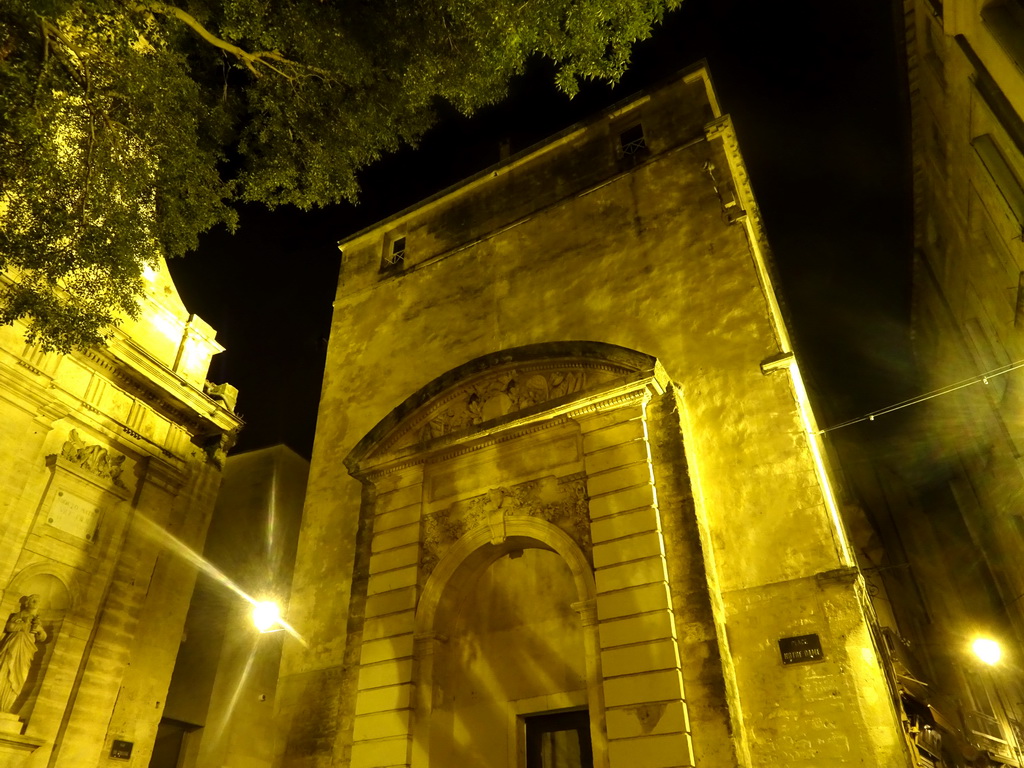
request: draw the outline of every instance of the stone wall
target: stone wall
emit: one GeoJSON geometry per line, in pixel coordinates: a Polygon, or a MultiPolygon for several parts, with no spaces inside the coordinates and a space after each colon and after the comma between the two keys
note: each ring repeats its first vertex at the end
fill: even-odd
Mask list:
{"type": "Polygon", "coordinates": [[[208,325],[186,312],[164,270],[151,271],[141,318],[116,331],[107,348],[64,355],[46,354],[23,340],[20,326],[0,328],[0,486],[4,488],[0,534],[0,608],[5,616],[17,609],[21,595],[40,594],[40,619],[48,636],[34,657],[26,685],[4,725],[3,765],[95,767],[113,762],[109,759],[115,740],[131,743],[131,765],[146,765],[161,714],[197,569],[181,555],[202,545],[220,480],[219,461],[241,423],[224,405],[203,393],[210,357],[220,350],[208,325]]]}
{"type": "MultiPolygon", "coordinates": [[[[720,115],[704,69],[695,69],[342,243],[344,255],[291,604],[295,625],[310,645],[286,647],[278,711],[291,736],[278,761],[284,766],[444,766],[445,744],[476,750],[473,732],[459,732],[445,686],[461,678],[443,671],[470,631],[491,635],[480,647],[498,647],[485,617],[462,615],[485,588],[491,600],[517,602],[490,574],[511,573],[522,549],[548,549],[563,561],[533,558],[541,575],[568,566],[586,661],[584,688],[574,659],[542,653],[544,674],[563,685],[518,699],[508,682],[488,699],[507,713],[509,745],[538,712],[587,707],[596,766],[745,766],[898,765],[906,762],[892,700],[871,635],[861,580],[850,557],[775,294],[759,221],[729,119],[720,115]],[[817,634],[824,658],[801,664],[783,664],[780,639],[817,634]],[[561,525],[554,488],[581,481],[579,524],[561,525]],[[641,124],[646,146],[625,152],[621,135],[641,124]]],[[[529,636],[529,617],[516,612],[518,627],[529,636]]],[[[522,766],[517,748],[510,748],[508,766],[522,766]]]]}
{"type": "Polygon", "coordinates": [[[1021,515],[1021,449],[1024,445],[1024,342],[1020,333],[1024,317],[1024,64],[1021,46],[1024,36],[1019,4],[977,0],[908,0],[904,2],[914,182],[914,226],[912,338],[921,391],[932,395],[895,417],[871,443],[846,445],[856,486],[882,548],[865,548],[864,562],[875,570],[873,581],[908,705],[906,715],[920,750],[955,761],[974,760],[982,749],[994,760],[1014,765],[1024,763],[1024,731],[1021,726],[1024,569],[1020,555],[1024,544],[1024,519],[1021,515]],[[996,667],[983,664],[971,649],[971,641],[982,635],[999,640],[1006,655],[996,667]]]}

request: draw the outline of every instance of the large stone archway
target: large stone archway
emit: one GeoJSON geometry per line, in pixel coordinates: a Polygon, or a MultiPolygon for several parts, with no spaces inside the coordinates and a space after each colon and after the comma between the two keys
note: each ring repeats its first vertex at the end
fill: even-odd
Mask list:
{"type": "Polygon", "coordinates": [[[280,718],[288,733],[283,765],[301,767],[324,763],[363,768],[410,766],[417,686],[416,613],[428,578],[462,536],[490,492],[505,488],[545,511],[540,517],[568,532],[593,567],[609,768],[675,768],[692,765],[814,768],[826,764],[898,765],[906,758],[892,690],[872,634],[872,616],[844,534],[821,443],[775,292],[763,227],[730,119],[720,113],[705,66],[697,66],[515,158],[346,239],[289,617],[310,644],[287,649],[282,667],[280,718]],[[624,167],[620,137],[641,124],[649,155],[624,167]],[[780,646],[812,635],[823,655],[796,665],[780,652],[780,646]],[[403,269],[381,271],[382,255],[397,234],[409,237],[403,269]],[[585,489],[585,525],[577,530],[564,515],[576,486],[585,489]]]}
{"type": "Polygon", "coordinates": [[[361,441],[346,464],[364,482],[365,598],[354,699],[350,765],[370,768],[401,765],[422,768],[474,763],[524,767],[522,724],[527,715],[558,710],[587,709],[595,767],[626,768],[637,750],[674,756],[671,765],[693,765],[676,629],[648,431],[647,409],[653,398],[665,398],[666,377],[652,358],[605,345],[574,345],[573,355],[560,345],[508,352],[468,364],[412,397],[361,441]]]}
{"type": "Polygon", "coordinates": [[[435,765],[491,763],[508,755],[508,765],[520,765],[523,717],[538,712],[579,708],[588,710],[595,768],[607,767],[607,746],[596,617],[596,589],[591,564],[574,539],[556,525],[520,509],[507,516],[502,510],[503,501],[513,498],[498,490],[488,494],[490,515],[462,537],[443,558],[426,582],[417,607],[414,664],[413,768],[435,765]],[[477,717],[475,729],[463,722],[485,702],[491,704],[490,734],[486,717],[477,717]],[[465,658],[486,651],[467,665],[465,658]],[[471,665],[482,671],[463,674],[471,665]],[[457,700],[451,689],[460,690],[462,700],[457,700]],[[488,761],[482,746],[494,756],[488,761]]]}

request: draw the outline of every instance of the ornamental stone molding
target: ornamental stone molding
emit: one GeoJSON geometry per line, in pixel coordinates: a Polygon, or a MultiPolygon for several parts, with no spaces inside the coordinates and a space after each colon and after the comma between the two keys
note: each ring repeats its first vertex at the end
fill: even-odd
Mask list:
{"type": "Polygon", "coordinates": [[[424,516],[421,530],[422,548],[420,563],[421,579],[425,580],[452,546],[465,535],[485,526],[491,527],[491,540],[499,543],[505,539],[505,520],[512,517],[537,517],[555,525],[568,534],[586,556],[588,562],[592,560],[592,545],[585,473],[580,473],[561,478],[548,477],[509,487],[495,487],[478,496],[424,516]]]}
{"type": "Polygon", "coordinates": [[[529,412],[533,409],[608,383],[627,375],[637,373],[634,369],[602,360],[548,360],[494,368],[442,392],[404,420],[372,453],[378,457],[391,453],[400,453],[413,446],[418,446],[449,435],[471,430],[514,414],[529,412]]]}

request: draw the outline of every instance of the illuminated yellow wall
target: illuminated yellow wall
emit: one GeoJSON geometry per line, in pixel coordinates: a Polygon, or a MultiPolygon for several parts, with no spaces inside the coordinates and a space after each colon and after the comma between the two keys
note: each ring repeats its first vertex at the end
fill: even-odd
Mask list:
{"type": "Polygon", "coordinates": [[[175,369],[175,360],[191,321],[166,274],[154,272],[140,320],[115,331],[109,347],[64,355],[43,352],[25,342],[21,325],[0,328],[0,488],[4,489],[0,522],[0,610],[6,618],[23,594],[41,594],[41,617],[49,636],[33,661],[30,677],[12,715],[0,722],[0,766],[106,766],[115,739],[132,743],[132,765],[147,764],[163,709],[196,572],[186,560],[169,554],[176,546],[201,548],[219,485],[221,452],[241,426],[237,417],[202,391],[211,356],[221,349],[207,325],[187,366],[175,369]]]}
{"type": "MultiPolygon", "coordinates": [[[[869,630],[862,580],[852,563],[808,428],[811,424],[772,286],[758,217],[729,120],[719,114],[704,71],[696,69],[346,241],[291,605],[293,621],[311,645],[285,647],[278,712],[290,735],[278,760],[282,766],[312,766],[329,754],[348,767],[435,766],[421,722],[447,680],[437,679],[445,595],[490,556],[504,556],[515,537],[559,552],[575,577],[580,632],[588,646],[586,703],[601,766],[740,766],[902,765],[906,759],[892,701],[869,630]],[[434,564],[429,519],[441,509],[485,508],[532,479],[568,482],[576,473],[586,489],[586,529],[593,545],[567,544],[529,513],[511,512],[506,530],[476,524],[434,564]],[[825,658],[811,663],[783,665],[779,639],[818,634],[825,658]],[[641,122],[650,153],[623,157],[618,133],[641,122]],[[381,268],[393,238],[406,237],[406,263],[397,272],[381,268]],[[565,389],[563,374],[585,370],[586,388],[565,389]],[[458,471],[443,475],[444,462],[457,462],[458,471]]],[[[566,683],[555,710],[581,705],[566,683]]]]}

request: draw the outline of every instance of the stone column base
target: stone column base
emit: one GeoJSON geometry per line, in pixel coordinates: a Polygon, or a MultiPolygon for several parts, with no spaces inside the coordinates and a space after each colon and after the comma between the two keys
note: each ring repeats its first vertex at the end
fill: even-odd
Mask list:
{"type": "Polygon", "coordinates": [[[23,726],[22,721],[15,714],[3,712],[0,712],[0,734],[21,734],[23,726]]]}
{"type": "Polygon", "coordinates": [[[22,735],[20,731],[23,723],[15,716],[5,713],[0,713],[0,754],[0,766],[7,768],[16,768],[24,764],[36,749],[45,744],[43,740],[22,735]],[[13,732],[8,728],[14,728],[13,732]]]}

